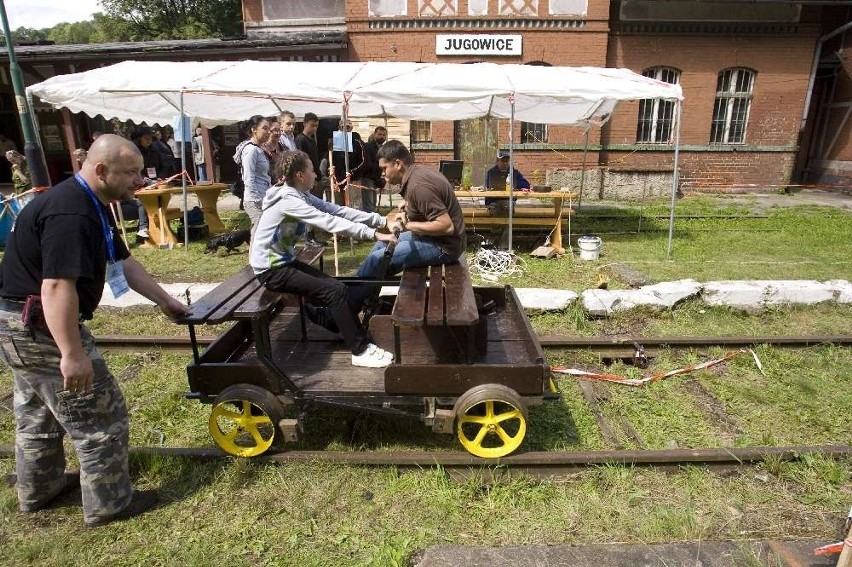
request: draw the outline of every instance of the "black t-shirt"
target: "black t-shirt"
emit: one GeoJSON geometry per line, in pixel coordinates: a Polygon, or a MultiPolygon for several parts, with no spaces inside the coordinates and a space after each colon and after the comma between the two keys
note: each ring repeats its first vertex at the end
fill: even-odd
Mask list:
{"type": "MultiPolygon", "coordinates": [[[[0,264],[0,296],[7,298],[23,298],[29,295],[40,295],[43,278],[76,280],[80,312],[84,319],[90,319],[102,296],[108,259],[106,243],[98,211],[83,187],[72,177],[52,187],[47,191],[37,196],[21,210],[7,241],[4,258],[0,264]]],[[[117,230],[109,211],[104,208],[112,232],[117,259],[122,260],[131,256],[117,230]]]]}

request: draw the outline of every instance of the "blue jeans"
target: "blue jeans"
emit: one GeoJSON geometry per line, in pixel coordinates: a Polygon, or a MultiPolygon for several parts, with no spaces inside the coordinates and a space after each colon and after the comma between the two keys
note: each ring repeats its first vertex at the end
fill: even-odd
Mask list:
{"type": "Polygon", "coordinates": [[[206,181],[206,168],[205,164],[198,164],[196,165],[197,175],[197,181],[206,181]]]}
{"type": "MultiPolygon", "coordinates": [[[[387,244],[383,242],[377,242],[362,264],[357,273],[358,278],[376,279],[393,276],[400,273],[406,268],[448,264],[458,260],[458,256],[453,256],[443,251],[433,238],[426,236],[420,236],[410,232],[402,232],[396,245],[386,274],[380,274],[379,269],[387,244]]],[[[373,291],[369,285],[356,285],[349,288],[350,302],[357,313],[362,308],[364,303],[373,291]]]]}

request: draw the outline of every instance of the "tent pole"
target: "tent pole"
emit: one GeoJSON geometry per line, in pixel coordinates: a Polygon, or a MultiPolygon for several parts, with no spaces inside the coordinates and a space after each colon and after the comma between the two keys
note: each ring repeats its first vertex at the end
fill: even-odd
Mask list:
{"type": "Polygon", "coordinates": [[[589,144],[589,135],[590,129],[588,126],[585,131],[585,139],[580,181],[579,196],[577,207],[578,213],[580,209],[581,209],[585,178],[586,170],[587,156],[589,144]]]}
{"type": "Polygon", "coordinates": [[[188,211],[186,161],[185,143],[184,110],[184,91],[180,90],[180,115],[179,126],[181,130],[181,164],[182,176],[181,174],[182,186],[183,206],[184,212],[183,218],[184,230],[184,248],[189,251],[188,211]]]}
{"type": "Polygon", "coordinates": [[[676,100],[676,117],[677,125],[675,133],[675,145],[673,169],[673,174],[670,209],[669,228],[667,248],[667,257],[671,257],[673,238],[674,214],[676,197],[679,178],[679,150],[681,126],[682,106],[682,100],[676,100]]]}
{"type": "Polygon", "coordinates": [[[509,189],[508,220],[509,235],[508,236],[508,252],[513,253],[513,206],[514,172],[514,160],[513,156],[514,140],[515,103],[514,92],[509,96],[510,106],[509,148],[509,183],[507,184],[509,189]]]}

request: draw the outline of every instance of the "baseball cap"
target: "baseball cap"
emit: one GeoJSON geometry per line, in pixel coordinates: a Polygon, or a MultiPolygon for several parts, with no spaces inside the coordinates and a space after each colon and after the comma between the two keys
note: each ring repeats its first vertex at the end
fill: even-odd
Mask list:
{"type": "Polygon", "coordinates": [[[509,152],[505,151],[498,151],[497,158],[498,159],[509,159],[509,152]]]}

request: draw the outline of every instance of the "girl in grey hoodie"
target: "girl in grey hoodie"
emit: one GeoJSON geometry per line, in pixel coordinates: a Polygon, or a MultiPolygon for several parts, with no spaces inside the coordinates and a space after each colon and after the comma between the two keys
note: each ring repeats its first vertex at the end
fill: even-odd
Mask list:
{"type": "Polygon", "coordinates": [[[387,366],[392,362],[393,355],[373,344],[367,331],[354,314],[348,302],[346,285],[319,270],[296,260],[295,244],[306,232],[308,225],[332,233],[341,234],[362,240],[395,241],[395,236],[375,230],[387,226],[387,219],[376,213],[369,213],[327,202],[310,194],[316,178],[312,163],[305,152],[296,151],[283,153],[272,167],[276,178],[282,179],[281,183],[270,188],[263,199],[261,215],[251,242],[250,263],[260,282],[271,291],[299,294],[308,300],[307,313],[310,318],[332,330],[340,332],[351,351],[353,365],[379,368],[387,366]]]}

